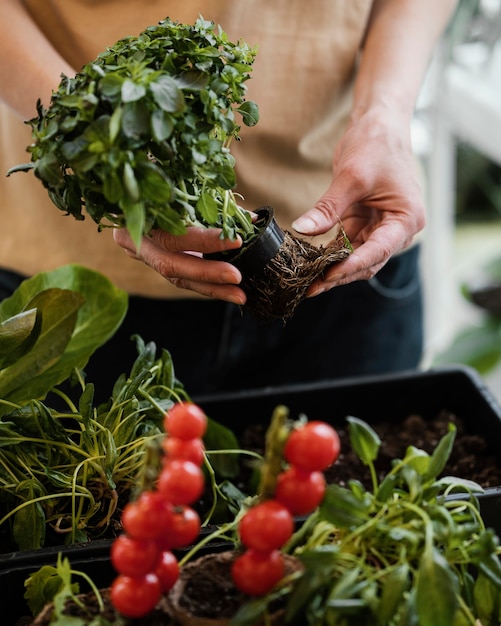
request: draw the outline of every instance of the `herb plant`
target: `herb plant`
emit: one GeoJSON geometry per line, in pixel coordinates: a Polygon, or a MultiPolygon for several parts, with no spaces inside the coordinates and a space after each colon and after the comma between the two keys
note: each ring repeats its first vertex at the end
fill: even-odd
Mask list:
{"type": "Polygon", "coordinates": [[[166,19],[146,29],[138,36],[120,40],[82,68],[74,77],[63,76],[47,110],[37,102],[38,116],[31,120],[33,143],[28,147],[32,162],[14,167],[8,172],[33,170],[46,188],[55,206],[79,220],[84,219],[82,207],[100,227],[127,227],[138,248],[143,235],[155,227],[178,235],[191,225],[221,228],[224,237],[235,238],[239,233],[245,242],[255,234],[250,214],[238,206],[233,190],[236,184],[233,157],[229,149],[231,141],[239,138],[238,113],[245,125],[252,126],[259,120],[256,103],[245,100],[246,85],[257,50],[244,42],[232,43],[222,29],[200,17],[193,26],[166,19]]]}
{"type": "MultiPolygon", "coordinates": [[[[455,428],[452,424],[431,455],[410,445],[402,459],[395,459],[389,473],[379,483],[374,466],[381,442],[370,426],[357,418],[348,418],[352,446],[372,478],[372,490],[367,490],[355,480],[346,487],[328,484],[322,504],[302,522],[292,536],[289,522],[280,530],[284,520],[278,501],[270,495],[284,469],[283,453],[291,433],[305,426],[305,417],[291,423],[286,407],[277,407],[268,430],[261,483],[257,495],[247,499],[233,520],[206,536],[178,561],[182,569],[168,576],[171,585],[190,558],[213,537],[233,537],[237,548],[236,557],[258,551],[261,559],[280,550],[298,559],[300,565],[261,596],[259,589],[268,585],[271,569],[250,568],[242,579],[252,595],[228,622],[233,626],[267,623],[273,613],[273,623],[292,623],[343,626],[499,626],[501,605],[501,571],[499,542],[493,531],[484,527],[475,495],[482,488],[470,481],[454,477],[440,477],[454,444],[455,428]],[[281,523],[276,527],[270,522],[277,513],[281,523]]],[[[304,458],[294,443],[287,452],[302,465],[304,458]]],[[[188,563],[188,568],[207,562],[204,558],[188,563]]],[[[334,459],[339,451],[335,441],[330,453],[334,459]]],[[[197,589],[191,587],[189,594],[196,603],[197,589]]],[[[39,597],[44,587],[32,589],[39,597]]],[[[203,586],[211,588],[209,579],[203,586]]],[[[232,576],[226,564],[228,579],[232,576]]],[[[238,574],[233,582],[241,582],[238,574]]],[[[224,585],[226,595],[229,579],[224,585]]]]}
{"type": "Polygon", "coordinates": [[[301,624],[321,625],[442,626],[499,626],[501,614],[501,572],[499,540],[492,529],[485,528],[475,495],[482,490],[476,483],[453,477],[440,477],[451,451],[455,436],[455,428],[452,424],[431,455],[410,445],[403,459],[394,459],[392,470],[378,483],[374,465],[381,441],[370,426],[357,418],[349,418],[351,445],[372,476],[373,490],[367,490],[356,480],[345,487],[330,483],[320,508],[310,516],[285,548],[300,559],[304,569],[291,580],[287,580],[267,597],[254,600],[244,606],[231,622],[234,626],[252,623],[272,599],[285,596],[287,600],[285,623],[298,617],[301,624]]]}

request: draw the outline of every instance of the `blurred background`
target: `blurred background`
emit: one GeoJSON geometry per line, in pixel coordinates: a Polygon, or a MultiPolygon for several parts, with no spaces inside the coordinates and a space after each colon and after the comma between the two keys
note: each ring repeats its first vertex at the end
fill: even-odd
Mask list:
{"type": "Polygon", "coordinates": [[[426,347],[423,367],[461,363],[468,364],[478,370],[496,396],[501,400],[501,0],[459,0],[456,12],[431,63],[416,109],[413,127],[413,142],[427,175],[427,197],[429,212],[425,236],[423,263],[426,315],[426,347]]]}

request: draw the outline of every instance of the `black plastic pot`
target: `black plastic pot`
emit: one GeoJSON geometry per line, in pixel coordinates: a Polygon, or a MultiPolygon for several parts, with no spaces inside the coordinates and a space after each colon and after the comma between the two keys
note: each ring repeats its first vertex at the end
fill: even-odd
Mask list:
{"type": "Polygon", "coordinates": [[[247,278],[260,274],[270,259],[275,256],[284,240],[284,233],[278,225],[274,217],[274,209],[270,206],[266,206],[258,209],[254,212],[258,215],[258,219],[255,224],[259,227],[259,233],[247,243],[243,245],[240,249],[205,255],[205,258],[230,262],[240,270],[243,276],[247,278]]]}

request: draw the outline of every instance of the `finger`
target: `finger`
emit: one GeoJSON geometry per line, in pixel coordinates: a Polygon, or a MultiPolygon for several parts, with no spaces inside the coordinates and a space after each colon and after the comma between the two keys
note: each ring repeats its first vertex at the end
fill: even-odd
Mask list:
{"type": "Polygon", "coordinates": [[[219,284],[239,284],[242,279],[240,271],[233,265],[227,262],[208,260],[187,252],[174,252],[166,250],[156,245],[153,241],[145,239],[141,247],[140,256],[142,260],[156,271],[166,278],[177,278],[200,282],[219,284]]]}
{"type": "Polygon", "coordinates": [[[329,188],[323,196],[315,203],[314,207],[303,214],[292,223],[292,226],[298,233],[306,235],[317,235],[325,233],[338,223],[344,212],[348,207],[360,200],[362,190],[360,185],[354,183],[352,178],[344,175],[341,175],[334,180],[329,188]]]}
{"type": "Polygon", "coordinates": [[[378,236],[369,239],[354,250],[349,257],[341,262],[333,264],[324,272],[323,276],[312,283],[307,292],[307,297],[312,297],[337,286],[360,280],[367,280],[373,277],[387,263],[391,256],[408,247],[412,240],[402,226],[395,223],[385,225],[378,229],[378,236]]]}
{"type": "Polygon", "coordinates": [[[221,229],[189,227],[184,235],[173,235],[161,230],[153,230],[148,237],[144,237],[141,244],[141,249],[137,250],[135,245],[126,228],[114,229],[113,234],[115,242],[129,252],[131,256],[138,256],[141,252],[146,242],[150,241],[162,248],[172,251],[197,251],[202,253],[217,252],[241,247],[242,241],[239,236],[234,240],[221,237],[221,229]]]}
{"type": "Polygon", "coordinates": [[[176,278],[172,278],[168,280],[177,287],[193,291],[205,296],[229,302],[241,306],[245,304],[246,300],[246,295],[244,291],[237,286],[229,285],[214,284],[202,282],[193,281],[186,279],[176,278]]]}
{"type": "Polygon", "coordinates": [[[184,235],[173,235],[161,230],[155,230],[151,232],[149,239],[159,246],[168,250],[175,251],[196,251],[204,253],[218,252],[241,247],[242,241],[240,236],[233,240],[227,238],[223,238],[221,229],[211,228],[203,228],[189,227],[184,235]]]}

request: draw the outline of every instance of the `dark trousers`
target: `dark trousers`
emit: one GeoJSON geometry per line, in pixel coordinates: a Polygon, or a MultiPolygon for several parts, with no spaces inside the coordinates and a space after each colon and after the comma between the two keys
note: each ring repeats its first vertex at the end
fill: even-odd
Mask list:
{"type": "MultiPolygon", "coordinates": [[[[137,355],[131,336],[138,333],[146,342],[154,341],[159,349],[164,347],[171,353],[176,374],[191,397],[216,392],[393,372],[417,368],[422,355],[423,341],[422,293],[419,269],[419,247],[415,246],[404,253],[392,258],[373,279],[338,287],[300,304],[293,318],[284,323],[278,319],[268,323],[257,321],[234,304],[194,299],[161,300],[131,296],[126,318],[113,338],[94,353],[85,369],[88,380],[95,383],[97,399],[106,400],[117,377],[123,372],[128,373],[137,355]]],[[[23,278],[9,272],[0,272],[0,298],[11,294],[23,278]]]]}

